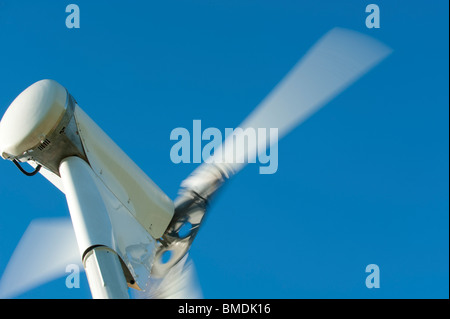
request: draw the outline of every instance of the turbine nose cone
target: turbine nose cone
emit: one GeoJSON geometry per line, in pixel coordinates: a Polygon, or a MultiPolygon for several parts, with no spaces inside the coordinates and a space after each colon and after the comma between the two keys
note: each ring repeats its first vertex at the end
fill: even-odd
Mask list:
{"type": "Polygon", "coordinates": [[[11,104],[5,113],[0,123],[0,155],[5,159],[18,156],[42,142],[48,134],[50,134],[60,121],[65,112],[67,97],[67,92],[65,88],[55,81],[46,79],[36,82],[23,91],[11,104]]]}

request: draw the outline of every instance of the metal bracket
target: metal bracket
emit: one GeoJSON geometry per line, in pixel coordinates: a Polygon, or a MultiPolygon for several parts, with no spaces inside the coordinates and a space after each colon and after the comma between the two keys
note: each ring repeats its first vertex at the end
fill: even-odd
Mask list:
{"type": "Polygon", "coordinates": [[[152,276],[158,277],[162,277],[176,264],[183,258],[188,251],[198,232],[206,214],[209,202],[228,177],[228,174],[219,167],[214,165],[209,165],[206,170],[201,170],[200,174],[207,177],[204,185],[195,185],[200,187],[193,191],[193,187],[182,188],[179,196],[175,202],[175,212],[171,222],[163,236],[158,241],[159,246],[157,248],[154,261],[152,268],[152,276]],[[166,254],[170,254],[165,261],[166,254]]]}
{"type": "Polygon", "coordinates": [[[155,260],[152,269],[152,275],[156,277],[163,277],[178,261],[182,259],[189,249],[199,230],[201,224],[206,213],[207,207],[207,200],[194,192],[187,192],[183,196],[182,202],[176,206],[174,216],[164,235],[159,240],[159,244],[155,256],[155,260]],[[167,261],[163,260],[166,254],[170,254],[167,261]]]}

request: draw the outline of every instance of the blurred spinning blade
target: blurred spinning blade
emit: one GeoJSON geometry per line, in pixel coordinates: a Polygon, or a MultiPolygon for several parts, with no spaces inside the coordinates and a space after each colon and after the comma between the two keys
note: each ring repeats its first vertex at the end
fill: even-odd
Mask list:
{"type": "Polygon", "coordinates": [[[70,219],[37,219],[32,221],[26,230],[14,252],[6,268],[0,281],[0,298],[12,298],[45,283],[63,276],[68,265],[75,264],[79,266],[80,270],[83,270],[73,227],[70,219]]]}
{"type": "MultiPolygon", "coordinates": [[[[334,28],[321,38],[277,85],[272,91],[260,104],[242,123],[239,127],[243,129],[252,128],[256,130],[264,127],[268,133],[270,128],[278,128],[278,140],[283,137],[379,63],[391,53],[391,49],[373,38],[351,30],[334,28]]],[[[257,144],[249,147],[233,148],[233,139],[245,133],[238,131],[238,133],[228,136],[219,150],[209,160],[223,172],[228,178],[241,170],[247,163],[256,158],[258,152],[266,152],[266,146],[272,146],[277,142],[270,144],[263,139],[259,139],[257,144]]],[[[199,166],[188,179],[184,180],[181,186],[202,193],[210,184],[214,176],[207,178],[211,170],[206,163],[199,166]]]]}
{"type": "Polygon", "coordinates": [[[357,80],[390,54],[391,49],[373,38],[354,31],[338,28],[334,28],[323,36],[292,69],[239,127],[243,130],[235,130],[209,159],[202,164],[186,179],[182,182],[179,196],[175,202],[175,215],[162,239],[157,255],[157,261],[167,251],[172,251],[176,257],[166,264],[156,263],[152,270],[155,275],[161,276],[180,260],[189,249],[199,229],[211,198],[224,182],[242,169],[249,162],[253,162],[259,154],[265,153],[267,148],[272,147],[283,137],[357,80]],[[247,128],[252,128],[259,136],[259,130],[266,129],[266,138],[257,137],[257,143],[236,148],[235,141],[244,139],[247,128]],[[278,129],[278,139],[267,138],[271,128],[278,129]],[[191,225],[189,235],[180,235],[180,230],[186,225],[191,225]]]}
{"type": "Polygon", "coordinates": [[[197,275],[193,261],[186,254],[179,262],[172,267],[164,277],[160,278],[152,278],[148,288],[145,292],[135,291],[132,292],[136,298],[143,299],[199,299],[203,298],[201,288],[199,284],[197,275]]]}

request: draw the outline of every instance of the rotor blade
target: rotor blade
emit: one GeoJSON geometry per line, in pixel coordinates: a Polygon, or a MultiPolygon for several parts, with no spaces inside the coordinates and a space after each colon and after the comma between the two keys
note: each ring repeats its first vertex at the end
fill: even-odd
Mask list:
{"type": "Polygon", "coordinates": [[[163,274],[171,269],[189,249],[201,225],[211,198],[225,181],[241,170],[249,162],[255,162],[256,157],[266,155],[266,149],[270,147],[270,152],[275,151],[278,140],[284,136],[366,73],[391,53],[391,49],[374,39],[354,31],[338,28],[334,28],[321,38],[277,85],[273,90],[233,133],[227,137],[222,145],[215,150],[214,154],[192,172],[190,176],[182,182],[178,197],[175,202],[175,214],[162,239],[162,243],[158,249],[156,258],[160,258],[167,251],[173,251],[175,257],[166,263],[154,263],[152,271],[156,274],[163,274]],[[179,232],[186,225],[190,225],[188,234],[183,236],[179,232]]]}
{"type": "MultiPolygon", "coordinates": [[[[213,163],[228,177],[239,172],[247,162],[253,162],[257,155],[266,152],[266,148],[275,144],[289,132],[357,80],[390,54],[391,49],[380,42],[370,37],[354,31],[338,28],[334,28],[322,37],[306,54],[279,83],[273,90],[245,120],[240,126],[241,130],[235,130],[233,134],[227,137],[222,146],[207,162],[213,163]],[[255,129],[258,134],[258,129],[266,129],[265,135],[269,133],[270,128],[278,129],[278,137],[267,142],[267,136],[258,136],[257,142],[244,147],[234,145],[235,141],[243,139],[247,128],[255,129]]],[[[181,186],[192,189],[205,189],[197,185],[214,180],[214,176],[206,181],[201,181],[205,174],[201,174],[196,178],[197,173],[201,173],[209,165],[206,163],[199,166],[189,179],[184,181],[181,186]]]]}
{"type": "Polygon", "coordinates": [[[181,260],[172,267],[164,277],[160,278],[153,278],[145,292],[134,292],[135,296],[141,299],[199,299],[203,298],[202,292],[198,280],[197,275],[193,261],[189,259],[187,253],[181,260]]]}
{"type": "Polygon", "coordinates": [[[76,240],[72,224],[70,219],[62,218],[56,219],[37,219],[32,221],[26,230],[14,252],[8,264],[0,281],[0,298],[12,298],[45,283],[63,276],[68,265],[75,264],[83,270],[76,240]]]}

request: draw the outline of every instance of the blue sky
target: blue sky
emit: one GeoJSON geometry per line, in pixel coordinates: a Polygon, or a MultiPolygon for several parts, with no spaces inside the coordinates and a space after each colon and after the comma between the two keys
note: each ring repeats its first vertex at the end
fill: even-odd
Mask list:
{"type": "MultiPolygon", "coordinates": [[[[66,86],[80,105],[153,180],[174,200],[181,182],[198,164],[173,164],[170,159],[170,132],[177,127],[192,128],[193,119],[202,119],[202,127],[235,128],[320,37],[335,26],[356,30],[379,39],[393,49],[393,54],[281,141],[278,148],[278,172],[272,175],[258,175],[258,165],[250,165],[229,182],[217,198],[191,250],[205,298],[448,298],[449,268],[449,184],[448,1],[236,1],[124,1],[22,1],[0,0],[0,111],[1,115],[21,91],[39,79],[51,78],[66,86]],[[70,3],[78,3],[81,13],[81,29],[67,29],[65,7],[70,3]],[[365,7],[370,3],[379,4],[381,16],[381,29],[367,29],[365,7]],[[375,263],[380,267],[380,289],[367,289],[365,266],[375,263]]],[[[64,196],[41,176],[29,178],[19,173],[12,163],[1,160],[0,269],[2,273],[18,241],[33,218],[69,216],[64,196]]],[[[90,298],[87,282],[84,278],[79,289],[67,289],[62,278],[26,293],[20,298],[90,298]]]]}

